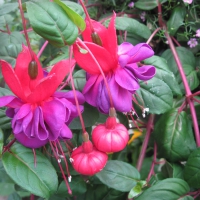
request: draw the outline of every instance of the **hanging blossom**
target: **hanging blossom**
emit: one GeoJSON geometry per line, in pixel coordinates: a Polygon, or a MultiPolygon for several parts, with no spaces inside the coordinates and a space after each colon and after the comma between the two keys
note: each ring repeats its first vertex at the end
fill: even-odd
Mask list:
{"type": "MultiPolygon", "coordinates": [[[[63,60],[54,65],[52,69],[48,75],[44,77],[43,70],[37,57],[34,54],[34,60],[33,62],[28,48],[23,45],[22,52],[18,55],[15,68],[13,69],[11,65],[4,60],[0,60],[0,64],[3,76],[7,84],[15,95],[5,96],[0,98],[0,107],[6,106],[8,108],[6,111],[6,115],[12,119],[12,127],[15,138],[23,145],[30,148],[38,148],[44,145],[49,141],[54,141],[58,139],[68,139],[72,138],[72,133],[67,125],[71,122],[73,118],[78,116],[72,91],[66,92],[56,91],[57,88],[61,83],[69,71],[69,60],[63,60]]],[[[80,104],[84,104],[84,97],[80,92],[76,92],[80,104]]],[[[79,106],[82,111],[84,106],[79,106]]]]}
{"type": "MultiPolygon", "coordinates": [[[[114,14],[107,29],[98,22],[92,20],[92,25],[95,32],[92,32],[89,22],[86,20],[86,29],[83,33],[84,43],[93,54],[100,65],[106,77],[111,93],[115,109],[121,112],[129,112],[132,107],[132,96],[140,87],[138,79],[146,81],[150,79],[154,76],[156,71],[154,66],[144,65],[139,68],[137,62],[141,61],[154,55],[154,53],[150,46],[145,43],[141,43],[135,46],[127,42],[125,42],[118,46],[115,25],[115,21],[116,15],[114,14]]],[[[83,93],[85,97],[86,102],[98,108],[102,113],[108,113],[111,105],[109,99],[107,89],[104,82],[103,77],[100,72],[99,69],[91,56],[87,51],[83,51],[84,47],[79,40],[73,46],[75,58],[80,67],[87,71],[87,81],[83,89],[83,93]]]]}
{"type": "Polygon", "coordinates": [[[195,38],[191,38],[187,43],[191,49],[192,48],[193,48],[198,45],[197,39],[195,38]]]}

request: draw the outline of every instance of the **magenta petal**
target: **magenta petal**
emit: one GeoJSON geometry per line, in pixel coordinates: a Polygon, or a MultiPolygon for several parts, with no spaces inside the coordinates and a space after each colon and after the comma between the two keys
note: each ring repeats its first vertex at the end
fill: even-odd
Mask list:
{"type": "Polygon", "coordinates": [[[72,133],[70,129],[69,129],[67,125],[64,124],[63,127],[60,132],[59,138],[62,139],[71,139],[72,137],[72,133]]]}
{"type": "Polygon", "coordinates": [[[134,76],[134,74],[133,74],[128,70],[125,69],[127,68],[118,68],[115,73],[115,81],[123,88],[127,90],[131,91],[135,92],[134,91],[139,89],[140,87],[137,80],[134,76]]]}
{"type": "Polygon", "coordinates": [[[16,139],[24,146],[30,148],[39,148],[45,145],[48,141],[49,140],[40,140],[37,138],[31,138],[27,137],[24,133],[20,133],[18,134],[14,134],[16,139]]]}
{"type": "Polygon", "coordinates": [[[123,55],[119,56],[118,60],[119,64],[122,68],[125,67],[128,62],[130,58],[130,56],[128,55],[123,55]]]}
{"type": "Polygon", "coordinates": [[[131,110],[132,106],[132,94],[128,91],[120,86],[118,84],[115,80],[114,77],[112,77],[109,82],[109,86],[111,91],[111,93],[113,100],[114,106],[116,109],[117,110],[121,112],[129,112],[131,110]]]}
{"type": "Polygon", "coordinates": [[[18,108],[22,106],[23,104],[23,102],[21,100],[14,96],[2,96],[4,97],[0,97],[0,107],[4,107],[5,106],[13,108],[18,108]]]}
{"type": "Polygon", "coordinates": [[[63,104],[58,100],[54,99],[54,100],[47,102],[46,102],[41,106],[43,113],[43,115],[47,130],[49,131],[49,140],[56,140],[59,136],[60,132],[63,127],[63,125],[65,122],[66,109],[65,108],[63,104]]]}
{"type": "Polygon", "coordinates": [[[128,53],[131,57],[131,58],[128,63],[132,63],[133,62],[135,63],[141,61],[150,57],[154,55],[154,52],[150,46],[145,43],[141,43],[133,47],[133,49],[128,53]]]}
{"type": "Polygon", "coordinates": [[[148,80],[152,78],[153,78],[156,73],[156,68],[153,66],[147,65],[145,66],[144,64],[144,66],[137,68],[132,69],[136,77],[141,80],[148,80]]]}

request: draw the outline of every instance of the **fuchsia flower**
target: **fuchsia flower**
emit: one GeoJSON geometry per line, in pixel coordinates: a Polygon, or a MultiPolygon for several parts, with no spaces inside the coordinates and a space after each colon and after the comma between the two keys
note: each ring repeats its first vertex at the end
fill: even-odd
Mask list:
{"type": "MultiPolygon", "coordinates": [[[[115,14],[114,14],[109,24],[108,28],[106,28],[98,22],[92,20],[92,25],[94,29],[93,33],[88,21],[86,21],[86,29],[83,33],[83,37],[85,41],[84,44],[88,47],[99,63],[102,69],[105,74],[111,93],[115,109],[121,112],[129,112],[132,107],[132,94],[141,87],[139,85],[138,79],[143,80],[149,80],[154,76],[156,71],[154,66],[146,66],[138,67],[137,62],[141,61],[152,56],[154,53],[150,46],[144,43],[141,43],[135,46],[127,42],[122,43],[121,45],[117,46],[117,39],[115,27],[115,14]]],[[[83,53],[82,49],[85,49],[81,42],[77,41],[73,46],[74,50],[74,56],[79,66],[88,72],[87,77],[87,81],[83,91],[84,97],[85,95],[86,102],[98,108],[102,113],[108,113],[109,109],[111,106],[109,100],[108,93],[102,76],[96,64],[90,54],[86,51],[83,53]]]]}
{"type": "MultiPolygon", "coordinates": [[[[46,144],[49,140],[54,141],[60,138],[69,139],[73,136],[67,125],[70,123],[73,118],[78,116],[72,91],[66,92],[57,92],[55,91],[69,71],[69,60],[63,60],[54,65],[54,66],[48,75],[44,77],[42,68],[38,59],[35,54],[34,57],[35,61],[32,61],[30,52],[26,46],[23,46],[22,52],[18,55],[15,68],[13,69],[11,65],[4,60],[0,60],[0,64],[3,76],[7,84],[15,95],[5,96],[0,98],[0,107],[6,106],[7,108],[6,115],[12,119],[12,127],[14,135],[18,141],[28,148],[37,148],[46,144]],[[28,72],[32,64],[33,71],[28,72]],[[33,77],[29,76],[32,72],[33,77]],[[34,75],[34,69],[37,73],[34,75]]],[[[84,104],[84,96],[79,92],[77,92],[78,99],[80,104],[84,104]]],[[[82,111],[84,109],[80,106],[82,111]]]]}

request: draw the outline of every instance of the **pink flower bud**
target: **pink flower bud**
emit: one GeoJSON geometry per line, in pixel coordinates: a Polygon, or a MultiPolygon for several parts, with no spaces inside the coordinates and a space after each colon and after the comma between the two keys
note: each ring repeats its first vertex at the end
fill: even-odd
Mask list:
{"type": "Polygon", "coordinates": [[[129,137],[129,136],[128,132],[126,128],[123,124],[119,123],[116,122],[116,118],[114,117],[108,117],[108,118],[105,124],[101,124],[94,128],[93,132],[92,133],[92,139],[95,146],[98,150],[109,153],[110,152],[117,152],[122,150],[126,147],[129,137]]]}
{"type": "Polygon", "coordinates": [[[84,175],[89,175],[91,176],[101,171],[104,167],[105,166],[108,159],[108,158],[107,154],[96,149],[93,145],[91,141],[86,141],[88,142],[83,142],[83,144],[79,147],[74,150],[71,155],[72,165],[77,172],[84,175]]]}

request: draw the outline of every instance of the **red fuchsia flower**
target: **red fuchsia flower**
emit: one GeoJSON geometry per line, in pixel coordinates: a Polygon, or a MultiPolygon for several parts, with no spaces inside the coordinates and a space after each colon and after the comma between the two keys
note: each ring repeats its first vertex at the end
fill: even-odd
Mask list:
{"type": "MultiPolygon", "coordinates": [[[[44,77],[43,70],[37,57],[34,54],[34,61],[32,60],[31,55],[27,47],[23,45],[23,51],[18,55],[15,68],[13,69],[11,65],[4,60],[0,60],[0,64],[3,76],[7,84],[15,95],[5,96],[0,98],[0,107],[6,106],[8,108],[6,111],[6,115],[12,119],[12,127],[15,138],[23,145],[30,148],[38,148],[46,144],[49,140],[54,141],[60,138],[64,139],[68,139],[72,138],[72,134],[67,125],[70,123],[73,118],[78,116],[72,91],[66,92],[56,92],[57,87],[59,86],[69,71],[69,60],[63,60],[54,65],[52,69],[48,75],[44,77]]],[[[84,104],[84,96],[79,92],[77,92],[78,99],[80,104],[84,104]]],[[[79,107],[83,110],[83,106],[79,107]]]]}
{"type": "Polygon", "coordinates": [[[117,152],[123,150],[126,146],[128,142],[129,138],[129,134],[128,131],[124,125],[120,123],[117,123],[116,118],[117,117],[108,117],[105,124],[100,124],[95,127],[92,132],[92,140],[94,144],[97,149],[103,152],[109,153],[113,152],[117,152]]]}
{"type": "Polygon", "coordinates": [[[108,159],[108,155],[105,153],[100,151],[93,146],[92,142],[88,139],[86,140],[88,141],[84,141],[81,146],[77,147],[79,148],[74,149],[71,155],[71,159],[72,165],[75,170],[81,174],[85,175],[89,175],[91,176],[101,171],[105,166],[108,159]]]}
{"type": "Polygon", "coordinates": [[[102,75],[99,70],[99,69],[91,55],[84,46],[85,44],[92,54],[93,54],[100,65],[106,77],[115,108],[121,112],[129,112],[132,107],[132,95],[140,88],[138,79],[146,81],[150,79],[154,76],[156,71],[154,66],[144,65],[142,67],[138,67],[137,62],[141,61],[154,55],[154,53],[150,46],[145,43],[141,43],[135,46],[127,42],[125,42],[118,46],[116,32],[114,22],[115,24],[115,14],[114,14],[107,29],[97,21],[91,21],[94,30],[93,31],[88,21],[86,21],[87,26],[85,31],[83,33],[84,45],[79,39],[74,45],[74,56],[79,66],[88,72],[86,79],[87,79],[86,85],[84,86],[83,93],[87,103],[98,108],[102,113],[108,113],[110,107],[111,107],[107,90],[102,75]]]}

